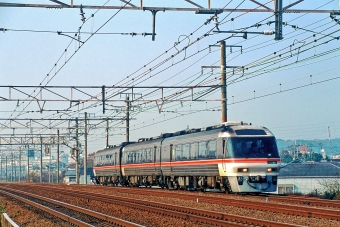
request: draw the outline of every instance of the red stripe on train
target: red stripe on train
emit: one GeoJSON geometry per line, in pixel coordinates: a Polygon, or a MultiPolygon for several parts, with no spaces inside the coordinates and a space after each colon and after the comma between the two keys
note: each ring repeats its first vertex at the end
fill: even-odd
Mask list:
{"type": "MultiPolygon", "coordinates": [[[[196,165],[219,164],[232,163],[253,163],[253,164],[257,163],[261,163],[263,164],[268,162],[269,161],[275,161],[279,164],[280,163],[280,159],[255,158],[253,159],[221,159],[205,160],[185,161],[181,161],[154,163],[146,163],[126,164],[122,165],[122,168],[134,168],[147,167],[164,166],[162,167],[171,166],[177,166],[196,165]]],[[[107,166],[95,167],[92,169],[96,170],[115,169],[119,169],[119,165],[115,165],[117,166],[107,166]]]]}

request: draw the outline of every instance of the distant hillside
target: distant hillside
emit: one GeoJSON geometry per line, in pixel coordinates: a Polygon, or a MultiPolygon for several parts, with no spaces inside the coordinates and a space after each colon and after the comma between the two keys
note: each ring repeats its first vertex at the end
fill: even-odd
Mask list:
{"type": "Polygon", "coordinates": [[[309,150],[319,153],[322,147],[329,156],[330,149],[332,143],[332,150],[333,155],[336,154],[340,154],[340,138],[335,138],[337,139],[332,139],[331,142],[327,139],[323,140],[295,140],[297,141],[291,140],[287,140],[277,139],[277,142],[279,151],[284,150],[293,150],[294,144],[296,144],[296,147],[303,145],[308,147],[309,150]]]}

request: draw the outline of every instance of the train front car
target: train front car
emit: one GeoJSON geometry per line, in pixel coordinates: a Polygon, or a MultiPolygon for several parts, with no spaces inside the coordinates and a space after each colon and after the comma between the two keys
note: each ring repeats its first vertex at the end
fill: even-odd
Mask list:
{"type": "Polygon", "coordinates": [[[219,166],[219,173],[223,178],[227,177],[227,181],[225,186],[227,191],[236,192],[254,193],[271,192],[275,192],[277,189],[277,183],[279,170],[280,160],[275,137],[268,129],[264,127],[245,124],[239,124],[225,123],[225,129],[220,133],[219,137],[222,138],[222,160],[219,166]]]}

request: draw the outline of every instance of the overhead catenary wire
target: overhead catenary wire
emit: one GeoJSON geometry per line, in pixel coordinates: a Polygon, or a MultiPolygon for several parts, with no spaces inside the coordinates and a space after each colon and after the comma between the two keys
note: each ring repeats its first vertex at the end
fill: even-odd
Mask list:
{"type": "MultiPolygon", "coordinates": [[[[57,74],[67,63],[77,52],[74,52],[62,66],[56,71],[54,76],[47,81],[46,84],[48,84],[57,74]]],[[[111,16],[101,27],[100,27],[96,30],[94,34],[100,30],[103,27],[118,14],[121,10],[121,9],[111,16]]],[[[54,64],[54,66],[47,75],[42,81],[40,84],[40,86],[49,75],[53,68],[56,67],[58,62],[59,62],[63,55],[61,55],[58,60],[57,63],[54,64]]],[[[79,48],[87,42],[93,35],[92,33],[91,36],[86,40],[85,41],[79,48]]],[[[73,39],[69,44],[65,50],[70,46],[73,41],[73,39]]],[[[108,1],[103,5],[105,5],[110,1],[108,1]]],[[[95,13],[96,13],[100,10],[98,9],[95,13]]],[[[125,7],[127,4],[127,3],[123,6],[125,7]]],[[[23,109],[24,110],[29,104],[23,109]]],[[[0,129],[1,132],[3,130],[1,129],[0,129]]],[[[87,20],[84,22],[83,22],[84,24],[87,20]]],[[[130,2],[132,0],[128,1],[130,2]]],[[[32,93],[33,95],[33,92],[32,93]]]]}

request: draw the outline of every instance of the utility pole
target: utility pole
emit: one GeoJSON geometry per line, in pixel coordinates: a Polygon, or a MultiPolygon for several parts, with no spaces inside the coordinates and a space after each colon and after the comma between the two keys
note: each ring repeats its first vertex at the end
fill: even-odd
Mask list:
{"type": "Polygon", "coordinates": [[[75,151],[76,155],[76,184],[79,184],[79,148],[78,133],[78,118],[76,118],[76,147],[75,151]]]}
{"type": "MultiPolygon", "coordinates": [[[[219,45],[220,49],[220,66],[201,66],[202,72],[203,74],[203,69],[206,68],[212,68],[210,69],[216,68],[220,68],[221,72],[220,80],[222,81],[220,82],[221,88],[221,104],[222,114],[221,119],[222,123],[227,121],[227,88],[226,73],[226,69],[229,68],[233,68],[231,69],[237,68],[241,68],[241,66],[226,66],[226,47],[231,47],[229,48],[236,47],[240,47],[241,49],[241,54],[242,52],[242,46],[226,45],[224,40],[222,40],[219,45]]],[[[218,45],[211,45],[208,47],[218,47],[218,45]]],[[[222,33],[224,32],[222,31],[218,31],[222,33]]]]}
{"type": "Polygon", "coordinates": [[[328,126],[329,139],[330,143],[330,150],[331,162],[333,159],[332,146],[331,137],[331,133],[330,126],[328,126]]]}
{"type": "Polygon", "coordinates": [[[221,100],[222,112],[222,123],[227,121],[227,98],[226,77],[226,52],[225,41],[223,40],[221,41],[220,42],[220,55],[221,73],[221,96],[222,102],[221,100]]]}
{"type": "Polygon", "coordinates": [[[57,178],[56,183],[59,184],[59,158],[60,150],[59,151],[60,146],[59,148],[60,143],[59,138],[60,140],[59,135],[59,128],[57,131],[57,137],[58,141],[57,146],[57,178]]]}
{"type": "MultiPolygon", "coordinates": [[[[14,180],[16,183],[17,170],[17,168],[14,168],[14,180]]],[[[14,155],[13,160],[16,158],[14,155]]]]}
{"type": "Polygon", "coordinates": [[[126,99],[126,142],[129,142],[129,113],[130,107],[129,96],[127,96],[126,99]]]}
{"type": "Polygon", "coordinates": [[[102,111],[104,115],[105,113],[105,85],[103,85],[102,88],[102,102],[103,108],[102,111]]]}
{"type": "Polygon", "coordinates": [[[43,166],[42,157],[43,155],[42,154],[43,146],[42,148],[43,143],[41,135],[40,138],[40,143],[41,141],[40,146],[41,146],[40,155],[40,183],[42,183],[42,170],[43,166]]]}
{"type": "Polygon", "coordinates": [[[106,122],[106,147],[110,146],[109,145],[109,121],[107,117],[106,122]]]}
{"type": "Polygon", "coordinates": [[[29,175],[29,146],[28,144],[27,157],[27,182],[30,182],[29,175]]]}
{"type": "Polygon", "coordinates": [[[85,138],[84,144],[85,142],[84,149],[84,164],[83,162],[84,170],[84,183],[86,186],[87,182],[87,112],[83,113],[85,114],[84,130],[85,136],[84,134],[85,138]]]}
{"type": "Polygon", "coordinates": [[[7,172],[7,154],[6,157],[6,177],[5,181],[7,182],[8,175],[7,172]]]}
{"type": "Polygon", "coordinates": [[[49,183],[51,183],[51,158],[52,154],[51,156],[51,151],[50,147],[46,148],[48,149],[49,157],[50,155],[49,162],[49,169],[48,167],[49,171],[48,173],[49,177],[49,183]]]}
{"type": "Polygon", "coordinates": [[[11,182],[13,182],[13,162],[14,160],[13,155],[13,151],[11,154],[11,160],[12,158],[11,163],[11,182]]]}
{"type": "Polygon", "coordinates": [[[21,147],[19,147],[19,172],[18,177],[19,177],[18,181],[20,184],[21,180],[21,147]]]}
{"type": "Polygon", "coordinates": [[[0,156],[0,161],[1,159],[0,163],[1,161],[0,166],[0,172],[1,172],[0,176],[0,180],[4,179],[3,178],[2,164],[3,154],[0,156]]]}

